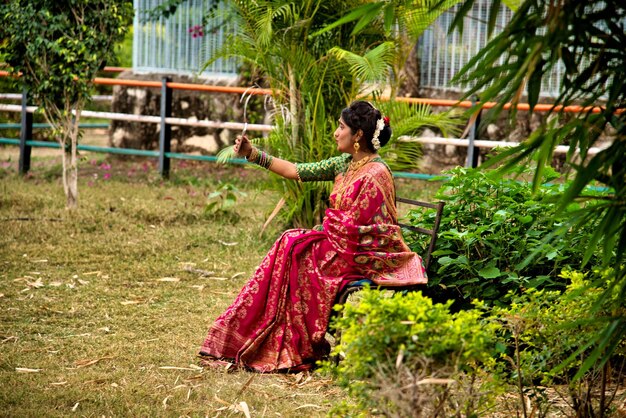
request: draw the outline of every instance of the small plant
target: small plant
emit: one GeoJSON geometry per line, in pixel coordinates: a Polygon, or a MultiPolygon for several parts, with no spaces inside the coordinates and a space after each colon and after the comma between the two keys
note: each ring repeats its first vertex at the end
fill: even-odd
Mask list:
{"type": "Polygon", "coordinates": [[[245,192],[240,191],[237,187],[230,183],[223,183],[220,188],[208,195],[207,200],[207,204],[204,210],[205,215],[209,215],[214,216],[214,215],[230,213],[236,205],[238,197],[246,196],[245,192]]]}

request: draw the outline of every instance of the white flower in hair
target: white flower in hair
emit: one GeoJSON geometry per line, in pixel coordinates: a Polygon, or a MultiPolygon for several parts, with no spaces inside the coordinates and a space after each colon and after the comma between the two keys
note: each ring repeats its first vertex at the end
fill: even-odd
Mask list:
{"type": "Polygon", "coordinates": [[[372,139],[372,143],[374,150],[378,150],[381,146],[380,142],[379,137],[380,132],[384,129],[385,123],[383,118],[377,120],[376,126],[372,139]]]}

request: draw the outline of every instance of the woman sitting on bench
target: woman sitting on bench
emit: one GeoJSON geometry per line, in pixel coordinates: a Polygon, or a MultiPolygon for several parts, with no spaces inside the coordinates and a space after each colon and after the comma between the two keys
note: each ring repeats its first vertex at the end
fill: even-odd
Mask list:
{"type": "Polygon", "coordinates": [[[229,308],[215,320],[200,351],[203,364],[207,366],[234,366],[263,372],[308,370],[318,361],[328,355],[330,346],[325,337],[336,294],[349,283],[367,276],[377,284],[402,285],[425,283],[427,279],[421,258],[410,250],[404,242],[397,222],[394,181],[390,170],[376,152],[389,141],[391,134],[388,118],[383,118],[380,111],[366,101],[357,101],[342,111],[334,136],[340,156],[315,163],[293,163],[273,157],[253,147],[246,136],[236,138],[235,153],[285,178],[303,181],[335,181],[322,225],[311,229],[291,229],[281,235],[229,308]]]}

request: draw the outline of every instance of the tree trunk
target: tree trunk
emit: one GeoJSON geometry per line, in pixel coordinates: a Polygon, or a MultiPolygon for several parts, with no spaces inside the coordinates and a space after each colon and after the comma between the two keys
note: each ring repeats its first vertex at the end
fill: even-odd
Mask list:
{"type": "Polygon", "coordinates": [[[420,81],[420,66],[417,43],[415,44],[410,53],[401,71],[401,77],[402,83],[399,88],[398,95],[408,97],[419,97],[420,81]]]}
{"type": "Polygon", "coordinates": [[[293,147],[297,143],[299,132],[298,126],[299,122],[297,92],[295,75],[291,65],[288,65],[289,89],[289,93],[290,111],[292,120],[291,121],[292,135],[291,142],[293,147]]]}
{"type": "Polygon", "coordinates": [[[64,152],[63,160],[69,159],[69,161],[64,163],[64,174],[63,178],[66,197],[66,208],[72,210],[78,208],[78,191],[77,182],[78,176],[75,152],[73,149],[69,152],[64,152]]]}
{"type": "Polygon", "coordinates": [[[78,175],[77,152],[77,148],[79,133],[79,123],[82,107],[77,105],[75,117],[70,114],[65,118],[59,140],[62,154],[63,174],[62,178],[63,182],[63,186],[66,198],[66,208],[72,210],[78,208],[78,175]]]}

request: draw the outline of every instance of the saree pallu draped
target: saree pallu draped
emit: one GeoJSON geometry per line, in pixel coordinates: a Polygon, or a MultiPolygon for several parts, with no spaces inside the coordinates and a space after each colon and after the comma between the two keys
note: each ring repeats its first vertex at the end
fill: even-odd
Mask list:
{"type": "Polygon", "coordinates": [[[239,366],[262,372],[305,370],[329,353],[329,345],[325,337],[335,298],[341,287],[351,281],[366,277],[387,285],[426,283],[426,274],[420,257],[408,249],[396,224],[395,191],[391,174],[382,160],[373,160],[352,173],[349,169],[337,175],[321,230],[294,229],[284,232],[274,244],[257,269],[251,279],[243,288],[233,303],[212,325],[199,353],[213,360],[228,360],[239,366]]]}

